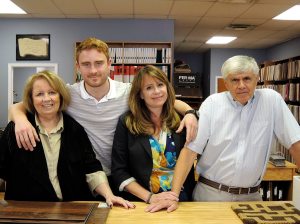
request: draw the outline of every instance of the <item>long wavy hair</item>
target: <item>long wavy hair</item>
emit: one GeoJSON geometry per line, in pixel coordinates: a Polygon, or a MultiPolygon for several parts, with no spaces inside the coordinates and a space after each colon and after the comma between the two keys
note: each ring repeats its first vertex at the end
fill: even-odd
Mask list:
{"type": "Polygon", "coordinates": [[[128,101],[130,110],[125,118],[125,122],[127,127],[132,134],[139,135],[150,135],[154,134],[155,128],[154,124],[151,120],[150,112],[140,95],[144,76],[150,76],[157,79],[161,81],[166,85],[168,96],[166,102],[164,103],[161,115],[162,125],[170,130],[174,130],[178,128],[180,123],[180,118],[174,108],[175,99],[175,92],[165,73],[157,67],[151,65],[147,65],[139,70],[132,83],[132,86],[128,101]]]}

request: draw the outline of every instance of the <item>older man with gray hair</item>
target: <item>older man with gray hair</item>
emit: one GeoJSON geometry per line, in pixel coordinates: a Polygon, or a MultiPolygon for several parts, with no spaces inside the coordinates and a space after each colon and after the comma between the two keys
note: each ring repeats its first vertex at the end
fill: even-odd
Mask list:
{"type": "MultiPolygon", "coordinates": [[[[179,195],[183,183],[197,155],[201,156],[197,164],[197,169],[200,174],[199,180],[193,192],[193,201],[251,201],[262,200],[258,190],[264,174],[271,150],[271,144],[274,138],[278,138],[279,142],[287,148],[294,159],[298,167],[300,167],[300,127],[279,93],[270,89],[256,89],[258,78],[259,68],[254,58],[241,55],[230,58],[224,62],[221,70],[228,91],[211,95],[202,104],[199,110],[200,114],[197,139],[182,149],[175,170],[172,191],[179,195]]],[[[164,200],[149,206],[145,211],[154,212],[166,207],[168,212],[174,210],[179,206],[177,201],[164,200]]]]}

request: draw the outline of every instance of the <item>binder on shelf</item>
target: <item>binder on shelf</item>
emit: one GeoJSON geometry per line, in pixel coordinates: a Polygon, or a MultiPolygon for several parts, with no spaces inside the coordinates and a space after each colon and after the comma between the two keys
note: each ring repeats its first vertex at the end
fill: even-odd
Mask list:
{"type": "Polygon", "coordinates": [[[126,83],[130,82],[130,76],[129,78],[130,74],[129,67],[131,66],[124,66],[123,83],[124,81],[126,83]]]}
{"type": "Polygon", "coordinates": [[[137,66],[130,66],[129,69],[129,82],[132,82],[137,72],[137,66]]]}
{"type": "Polygon", "coordinates": [[[123,66],[118,65],[113,67],[115,68],[114,71],[114,80],[118,81],[123,82],[122,67],[123,66]]]}

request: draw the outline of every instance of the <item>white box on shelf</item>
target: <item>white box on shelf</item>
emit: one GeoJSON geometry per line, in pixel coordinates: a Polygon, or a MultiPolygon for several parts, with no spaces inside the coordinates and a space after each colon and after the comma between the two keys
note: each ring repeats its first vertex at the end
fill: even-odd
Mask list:
{"type": "Polygon", "coordinates": [[[300,176],[294,176],[293,179],[293,203],[295,207],[299,210],[300,210],[300,176]]]}

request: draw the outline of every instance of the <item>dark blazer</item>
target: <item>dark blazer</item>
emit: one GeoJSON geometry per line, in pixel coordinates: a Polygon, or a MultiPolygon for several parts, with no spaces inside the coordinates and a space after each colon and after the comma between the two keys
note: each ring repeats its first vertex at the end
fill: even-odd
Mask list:
{"type": "MultiPolygon", "coordinates": [[[[153,166],[153,162],[151,148],[149,140],[149,136],[138,136],[131,134],[127,128],[124,120],[126,115],[126,113],[119,118],[116,130],[113,143],[112,154],[112,178],[118,189],[122,182],[132,177],[134,177],[139,184],[146,189],[150,191],[150,178],[152,171],[153,166]]],[[[184,184],[184,191],[188,194],[189,200],[191,200],[192,192],[195,186],[194,169],[192,168],[184,184]]],[[[172,131],[172,135],[176,148],[176,153],[178,158],[180,152],[184,145],[186,136],[185,133],[181,134],[177,134],[172,131]]],[[[120,195],[128,200],[141,200],[133,195],[124,191],[120,195]]]]}
{"type": "MultiPolygon", "coordinates": [[[[24,150],[24,148],[20,149],[17,146],[14,129],[14,122],[9,122],[0,141],[0,177],[6,180],[6,186],[5,199],[10,200],[45,201],[58,201],[55,191],[49,179],[48,170],[43,148],[41,142],[37,142],[37,145],[33,152],[24,150]]],[[[96,158],[87,135],[82,126],[67,114],[63,114],[64,122],[64,128],[61,134],[61,145],[57,169],[57,173],[64,201],[79,200],[93,200],[94,198],[91,193],[87,184],[85,174],[95,172],[103,169],[100,163],[96,158]]],[[[38,132],[33,114],[28,114],[28,118],[38,132]]]]}

